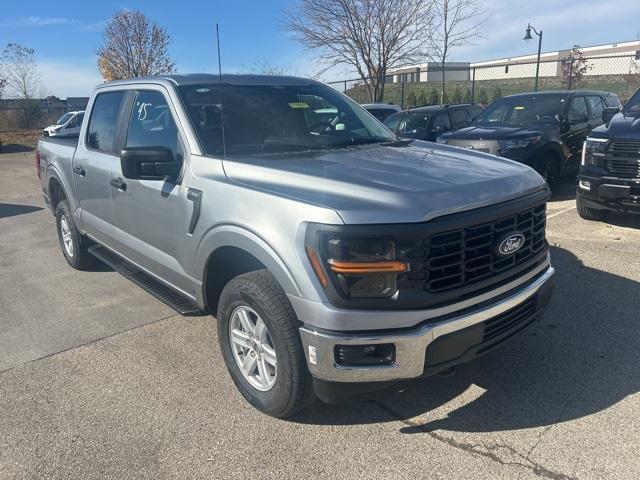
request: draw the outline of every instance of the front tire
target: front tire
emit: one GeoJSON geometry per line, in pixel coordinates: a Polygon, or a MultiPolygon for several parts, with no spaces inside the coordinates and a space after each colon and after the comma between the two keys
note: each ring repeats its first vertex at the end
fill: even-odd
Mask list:
{"type": "Polygon", "coordinates": [[[289,417],[313,402],[314,398],[311,375],[308,370],[298,330],[300,324],[284,292],[270,272],[266,270],[258,270],[235,277],[225,287],[221,293],[218,310],[218,337],[225,364],[237,388],[247,401],[259,410],[277,418],[289,417]]]}
{"type": "Polygon", "coordinates": [[[61,200],[58,204],[56,210],[56,224],[60,245],[64,256],[68,264],[75,269],[80,270],[88,270],[95,262],[95,257],[88,252],[88,249],[91,244],[90,240],[86,237],[80,234],[74,222],[69,205],[67,200],[61,200]]]}
{"type": "Polygon", "coordinates": [[[601,210],[587,207],[578,196],[576,199],[576,206],[578,213],[580,217],[586,220],[595,221],[600,221],[606,218],[606,217],[609,212],[605,210],[601,210]]]}
{"type": "Polygon", "coordinates": [[[556,193],[560,179],[561,173],[560,165],[557,159],[553,156],[545,156],[539,164],[536,169],[543,178],[547,183],[552,193],[556,193]]]}

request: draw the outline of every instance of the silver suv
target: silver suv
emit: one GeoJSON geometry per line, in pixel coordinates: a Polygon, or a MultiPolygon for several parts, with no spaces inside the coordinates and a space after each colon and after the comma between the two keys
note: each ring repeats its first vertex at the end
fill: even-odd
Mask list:
{"type": "Polygon", "coordinates": [[[549,194],[546,184],[533,169],[495,156],[414,140],[401,140],[346,96],[320,82],[286,77],[186,75],[116,81],[95,88],[78,139],[41,138],[35,158],[44,196],[55,215],[62,252],[71,267],[87,270],[97,257],[184,315],[216,314],[220,347],[232,379],[246,399],[260,410],[277,417],[289,417],[317,397],[329,401],[386,386],[388,382],[440,373],[490,350],[530,324],[550,301],[552,273],[545,236],[545,203],[549,194]]]}

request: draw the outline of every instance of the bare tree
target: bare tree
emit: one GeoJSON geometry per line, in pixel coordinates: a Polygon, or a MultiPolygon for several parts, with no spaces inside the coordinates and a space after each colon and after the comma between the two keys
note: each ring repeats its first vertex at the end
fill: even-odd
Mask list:
{"type": "Polygon", "coordinates": [[[29,129],[34,128],[41,119],[41,107],[39,98],[43,93],[43,86],[34,56],[35,50],[15,43],[9,43],[1,54],[2,72],[0,80],[0,90],[5,90],[16,99],[18,127],[29,129]]]}
{"type": "Polygon", "coordinates": [[[420,0],[298,0],[297,4],[285,13],[285,25],[297,40],[310,50],[317,51],[319,59],[327,65],[323,72],[334,66],[342,65],[355,70],[365,86],[370,101],[382,101],[384,94],[385,78],[389,69],[417,61],[425,57],[432,17],[430,3],[420,0]]]}
{"type": "Polygon", "coordinates": [[[432,0],[432,8],[434,19],[434,28],[432,33],[429,37],[430,51],[431,58],[438,63],[442,71],[441,100],[444,104],[445,94],[445,83],[446,63],[453,49],[460,47],[472,45],[474,39],[482,38],[481,30],[488,17],[488,12],[482,8],[480,0],[432,0]]]}
{"type": "Polygon", "coordinates": [[[295,76],[299,75],[298,72],[293,69],[291,65],[270,63],[267,59],[261,58],[254,61],[251,67],[247,68],[245,66],[245,70],[249,70],[250,73],[260,75],[279,75],[277,76],[286,75],[295,76]]]}
{"type": "Polygon", "coordinates": [[[569,90],[578,86],[582,83],[584,75],[586,74],[591,67],[588,63],[581,50],[579,45],[574,45],[567,57],[563,58],[560,62],[560,72],[562,87],[569,90]]]}
{"type": "Polygon", "coordinates": [[[4,83],[9,94],[23,100],[31,100],[39,97],[42,92],[42,84],[34,56],[35,50],[15,43],[9,43],[5,48],[2,54],[2,75],[4,82],[0,79],[0,83],[4,83]]]}
{"type": "Polygon", "coordinates": [[[168,49],[171,39],[166,30],[150,19],[140,11],[130,10],[120,10],[115,13],[106,25],[103,34],[103,44],[97,50],[99,70],[106,80],[123,79],[127,78],[171,73],[175,71],[175,63],[168,54],[168,49]]]}

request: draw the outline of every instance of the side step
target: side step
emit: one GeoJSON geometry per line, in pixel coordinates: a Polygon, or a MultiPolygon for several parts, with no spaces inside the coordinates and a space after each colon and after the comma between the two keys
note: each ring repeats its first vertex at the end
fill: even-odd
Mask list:
{"type": "Polygon", "coordinates": [[[187,316],[200,316],[207,315],[192,300],[177,292],[147,274],[109,250],[100,245],[94,245],[87,250],[99,260],[127,278],[170,307],[182,315],[187,316]]]}

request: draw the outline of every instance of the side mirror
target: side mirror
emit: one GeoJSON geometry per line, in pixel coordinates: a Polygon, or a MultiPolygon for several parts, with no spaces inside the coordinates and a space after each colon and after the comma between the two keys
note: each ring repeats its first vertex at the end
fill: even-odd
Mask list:
{"type": "Polygon", "coordinates": [[[611,119],[621,110],[617,107],[605,107],[603,110],[602,115],[602,119],[604,123],[607,123],[611,121],[611,119]]]}
{"type": "Polygon", "coordinates": [[[175,160],[173,152],[168,147],[136,147],[125,149],[121,151],[121,168],[124,177],[130,179],[153,180],[163,180],[167,178],[176,178],[179,174],[182,163],[175,160]]]}

